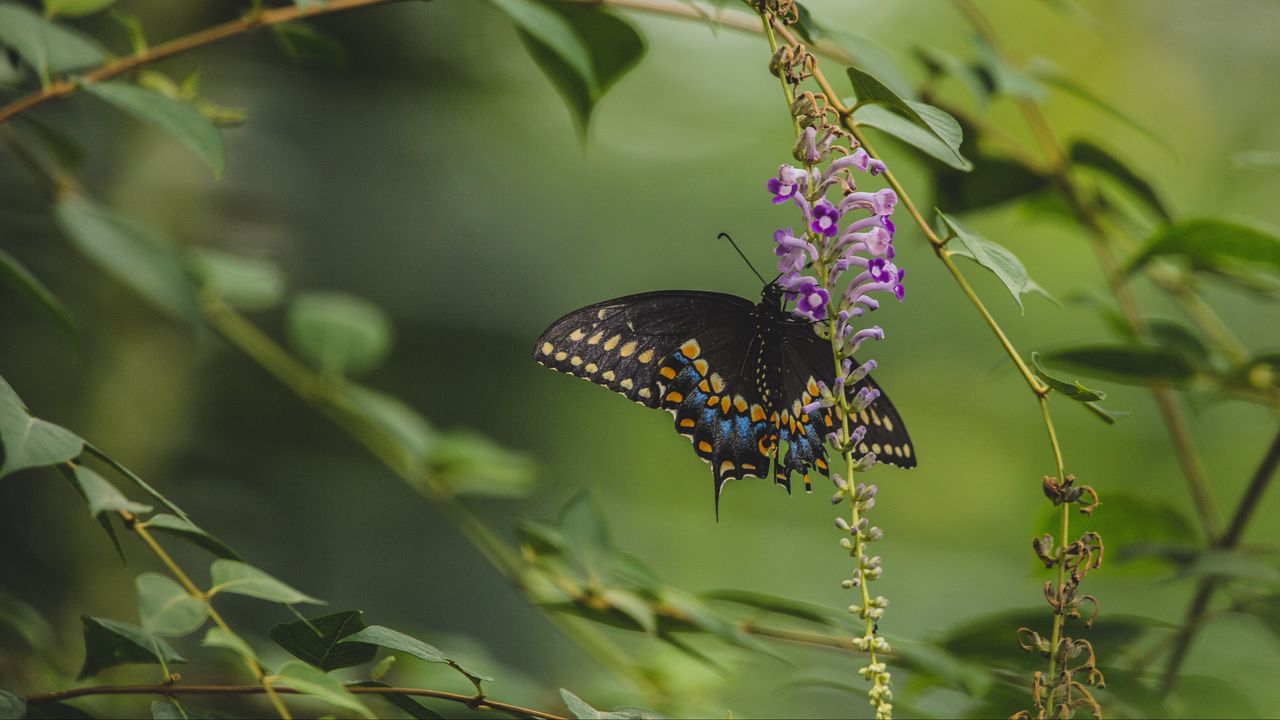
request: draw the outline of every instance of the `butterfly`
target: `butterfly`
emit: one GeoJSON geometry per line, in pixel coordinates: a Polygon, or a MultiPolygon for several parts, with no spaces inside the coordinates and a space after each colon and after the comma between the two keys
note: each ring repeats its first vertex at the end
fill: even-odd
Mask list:
{"type": "MultiPolygon", "coordinates": [[[[793,317],[785,310],[783,289],[775,283],[768,283],[758,304],[731,294],[681,290],[646,292],[601,302],[571,312],[551,324],[537,340],[532,357],[543,366],[607,387],[646,407],[667,410],[674,416],[675,430],[690,440],[697,455],[711,465],[717,507],[725,482],[746,477],[771,477],[790,492],[792,472],[801,473],[808,490],[810,468],[829,476],[823,439],[841,425],[834,409],[821,409],[806,415],[804,408],[819,397],[819,382],[833,387],[835,368],[831,345],[816,335],[811,322],[793,317]]],[[[914,447],[898,411],[881,390],[880,396],[852,420],[865,426],[867,432],[855,449],[855,458],[871,452],[881,461],[906,469],[917,465],[914,447]]],[[[847,389],[851,396],[864,386],[880,390],[869,376],[847,389]]]]}

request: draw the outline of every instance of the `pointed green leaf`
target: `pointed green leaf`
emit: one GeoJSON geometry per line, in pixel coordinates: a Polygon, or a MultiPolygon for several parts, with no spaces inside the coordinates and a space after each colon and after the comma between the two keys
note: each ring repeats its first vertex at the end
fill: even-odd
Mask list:
{"type": "Polygon", "coordinates": [[[619,588],[606,588],[601,594],[601,599],[611,607],[629,617],[647,633],[654,634],[657,630],[657,617],[651,601],[634,592],[619,588]]]}
{"type": "Polygon", "coordinates": [[[563,687],[560,691],[561,697],[572,718],[579,720],[661,720],[666,717],[647,708],[631,707],[618,707],[611,711],[599,711],[563,687]]]}
{"type": "Polygon", "coordinates": [[[296,61],[315,61],[334,67],[344,67],[347,62],[347,51],[338,40],[308,24],[295,21],[273,25],[271,29],[277,43],[287,56],[296,61]]]}
{"type": "Polygon", "coordinates": [[[363,664],[372,660],[376,653],[376,646],[357,642],[344,641],[345,637],[366,628],[360,611],[344,611],[329,615],[277,625],[270,630],[271,639],[294,656],[326,671],[363,664]]]}
{"type": "Polygon", "coordinates": [[[100,475],[85,465],[76,464],[72,472],[74,483],[88,504],[91,515],[97,517],[103,513],[125,511],[138,515],[152,512],[152,507],[147,505],[130,501],[121,491],[100,475]]]}
{"type": "Polygon", "coordinates": [[[201,644],[208,647],[216,647],[228,650],[242,657],[251,658],[260,665],[262,664],[253,648],[242,638],[238,634],[226,630],[221,627],[212,627],[206,633],[201,644]]]}
{"type": "Polygon", "coordinates": [[[182,261],[172,247],[161,242],[130,220],[106,208],[94,205],[76,195],[68,195],[59,202],[56,209],[56,217],[62,230],[77,248],[100,267],[162,310],[178,318],[193,319],[198,315],[195,286],[182,261]]]}
{"type": "Polygon", "coordinates": [[[61,427],[31,416],[26,410],[17,394],[0,378],[0,443],[4,450],[3,464],[0,464],[0,478],[23,469],[59,465],[79,456],[83,448],[83,440],[73,433],[61,427]]]}
{"type": "Polygon", "coordinates": [[[292,688],[301,693],[324,701],[338,707],[358,713],[363,717],[372,719],[376,717],[358,697],[348,692],[341,682],[318,669],[300,661],[289,661],[280,667],[273,677],[281,684],[292,688]]]}
{"type": "Polygon", "coordinates": [[[903,99],[880,81],[865,71],[850,67],[848,73],[857,101],[854,107],[854,119],[890,133],[929,154],[958,169],[967,170],[973,166],[959,153],[963,135],[959,124],[946,112],[927,104],[903,99]],[[909,131],[906,125],[895,120],[886,113],[873,111],[868,115],[863,109],[877,104],[882,105],[915,126],[919,131],[909,131]]]}
{"type": "Polygon", "coordinates": [[[208,607],[205,602],[192,596],[178,583],[167,576],[148,571],[138,576],[135,581],[138,598],[138,613],[143,628],[151,634],[178,637],[187,635],[201,627],[208,616],[208,607]]]}
{"type": "Polygon", "coordinates": [[[210,168],[215,178],[221,178],[225,165],[225,149],[222,137],[216,126],[197,109],[186,103],[129,83],[118,81],[108,81],[84,85],[86,91],[168,134],[196,153],[210,168]]]}
{"type": "Polygon", "coordinates": [[[1085,140],[1077,140],[1071,144],[1069,151],[1069,159],[1076,166],[1089,167],[1106,175],[1140,200],[1164,222],[1172,222],[1173,216],[1150,182],[1130,169],[1128,165],[1100,146],[1085,140]]]}
{"type": "Polygon", "coordinates": [[[396,468],[413,477],[421,477],[427,468],[429,459],[437,441],[437,435],[425,418],[414,409],[396,397],[353,383],[344,383],[341,389],[340,402],[344,411],[353,415],[379,433],[396,452],[396,468]]]}
{"type": "Polygon", "coordinates": [[[85,442],[85,449],[90,453],[105,463],[155,500],[185,520],[187,517],[184,511],[160,493],[153,487],[126,467],[108,455],[91,443],[85,442]]]}
{"type": "Polygon", "coordinates": [[[238,255],[210,248],[197,248],[193,254],[193,269],[207,291],[211,292],[232,307],[248,310],[259,310],[272,308],[279,304],[284,297],[285,287],[284,275],[276,264],[266,259],[238,255]]]}
{"type": "Polygon", "coordinates": [[[25,602],[7,592],[0,590],[0,628],[6,628],[12,631],[13,635],[23,640],[31,650],[41,653],[50,653],[56,648],[52,628],[40,612],[25,602]]]}
{"type": "Polygon", "coordinates": [[[1050,388],[1069,398],[1083,403],[1101,400],[1105,399],[1107,393],[1087,388],[1078,381],[1069,381],[1058,378],[1046,371],[1040,362],[1040,356],[1039,352],[1033,352],[1031,357],[1035,368],[1036,375],[1048,384],[1050,388]]]}
{"type": "Polygon", "coordinates": [[[746,634],[734,623],[714,611],[700,599],[687,593],[670,588],[664,588],[660,596],[660,601],[696,628],[715,636],[727,643],[757,652],[776,659],[781,657],[771,649],[746,634]]]}
{"type": "Polygon", "coordinates": [[[587,53],[591,71],[590,75],[583,75],[555,48],[525,29],[521,29],[520,36],[531,56],[556,87],[572,112],[580,134],[585,135],[594,107],[611,87],[639,62],[646,50],[644,40],[629,23],[598,7],[565,3],[548,3],[544,7],[563,18],[587,53]]]}
{"type": "Polygon", "coordinates": [[[521,497],[529,494],[534,484],[534,462],[527,456],[511,451],[476,433],[464,431],[455,431],[439,435],[428,456],[428,463],[432,473],[458,495],[501,497],[521,497]]]}
{"type": "Polygon", "coordinates": [[[302,593],[253,566],[236,560],[218,559],[213,562],[210,569],[212,587],[207,591],[210,597],[221,592],[243,595],[286,604],[307,603],[324,605],[324,601],[316,599],[302,593]]]}
{"type": "Polygon", "coordinates": [[[392,341],[392,328],[390,320],[382,309],[367,301],[341,293],[313,292],[296,296],[288,307],[287,322],[290,340],[298,353],[313,366],[325,373],[335,375],[359,372],[373,368],[388,354],[392,341]]]}
{"type": "Polygon", "coordinates": [[[1131,415],[1130,411],[1116,411],[1105,408],[1096,401],[1082,403],[1084,406],[1097,417],[1108,424],[1112,424],[1131,415]]]}
{"type": "Polygon", "coordinates": [[[4,690],[0,688],[0,720],[20,720],[26,716],[27,708],[27,704],[24,698],[4,690]]]}
{"type": "Polygon", "coordinates": [[[1000,245],[966,230],[951,218],[938,210],[937,215],[954,236],[952,242],[959,244],[960,248],[948,247],[950,253],[970,258],[997,276],[1006,287],[1021,309],[1023,295],[1029,292],[1040,292],[1047,295],[1043,289],[1031,279],[1022,263],[1012,252],[1000,245]]]}
{"type": "Polygon", "coordinates": [[[6,0],[0,3],[0,44],[12,50],[42,77],[102,63],[106,58],[105,52],[93,39],[73,29],[47,20],[20,3],[6,0]]]}
{"type": "Polygon", "coordinates": [[[560,519],[560,528],[565,540],[565,546],[568,556],[576,562],[587,575],[589,583],[597,587],[603,587],[608,580],[611,562],[612,546],[597,503],[590,491],[584,490],[576,494],[562,509],[560,519]]]}
{"type": "Polygon", "coordinates": [[[599,86],[593,68],[590,50],[571,22],[549,4],[535,0],[489,0],[492,4],[500,10],[523,32],[551,50],[565,63],[590,87],[599,86]]]}
{"type": "Polygon", "coordinates": [[[1273,233],[1234,223],[1212,219],[1192,219],[1162,228],[1146,241],[1143,248],[1128,266],[1128,271],[1133,272],[1154,258],[1164,256],[1181,257],[1197,269],[1214,269],[1225,262],[1241,262],[1254,263],[1275,272],[1280,270],[1280,237],[1273,233]]]}
{"type": "Polygon", "coordinates": [[[343,638],[343,642],[372,644],[393,651],[406,653],[427,662],[447,664],[474,682],[485,681],[492,681],[491,677],[474,672],[462,666],[435,647],[408,635],[383,626],[373,625],[343,638]]]}
{"type": "Polygon", "coordinates": [[[828,627],[840,627],[846,623],[842,622],[848,617],[847,613],[839,612],[827,607],[806,602],[756,592],[735,590],[722,590],[701,594],[702,599],[729,602],[784,616],[792,617],[828,627]]]}
{"type": "Polygon", "coordinates": [[[108,668],[124,664],[174,664],[187,662],[164,641],[129,623],[87,616],[82,616],[86,657],[78,678],[82,680],[108,668]]]}
{"type": "Polygon", "coordinates": [[[1165,348],[1142,345],[1090,345],[1045,352],[1044,357],[1055,364],[1066,365],[1083,374],[1112,380],[1120,383],[1145,386],[1155,382],[1183,383],[1195,375],[1195,367],[1181,355],[1165,348]]]}
{"type": "Polygon", "coordinates": [[[854,120],[859,125],[879,129],[955,169],[966,172],[973,169],[973,164],[960,153],[959,147],[962,140],[962,132],[958,124],[950,115],[935,107],[912,101],[907,101],[927,125],[922,124],[880,105],[866,105],[855,111],[854,120]]]}
{"type": "Polygon", "coordinates": [[[46,312],[52,319],[56,321],[71,339],[75,341],[75,329],[69,313],[53,293],[16,258],[0,248],[0,281],[26,297],[46,312]]]}
{"type": "Polygon", "coordinates": [[[218,557],[234,560],[241,560],[240,556],[231,548],[221,541],[187,520],[170,514],[158,514],[145,521],[144,526],[154,532],[161,532],[182,538],[218,557]]]}

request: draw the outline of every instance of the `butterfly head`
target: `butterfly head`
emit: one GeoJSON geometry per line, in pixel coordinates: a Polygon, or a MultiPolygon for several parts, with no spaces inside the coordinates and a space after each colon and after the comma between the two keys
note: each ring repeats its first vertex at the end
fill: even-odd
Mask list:
{"type": "Polygon", "coordinates": [[[781,309],[784,302],[784,289],[776,279],[763,287],[761,292],[762,298],[762,304],[771,307],[781,309]]]}

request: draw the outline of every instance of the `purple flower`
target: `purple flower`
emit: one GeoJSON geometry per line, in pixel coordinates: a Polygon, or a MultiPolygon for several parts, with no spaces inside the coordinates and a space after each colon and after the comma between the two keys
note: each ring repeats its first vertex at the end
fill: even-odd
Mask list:
{"type": "Polygon", "coordinates": [[[792,234],[791,228],[775,230],[774,237],[775,244],[774,252],[778,259],[778,271],[785,274],[797,272],[803,269],[807,261],[806,252],[817,258],[816,250],[808,243],[792,234]]]}
{"type": "Polygon", "coordinates": [[[804,171],[785,164],[780,166],[777,176],[768,180],[766,186],[769,192],[773,194],[772,203],[781,204],[797,196],[800,186],[800,180],[805,177],[804,171]]]}
{"type": "Polygon", "coordinates": [[[833,237],[838,234],[839,230],[840,211],[824,198],[818,201],[812,208],[813,218],[809,228],[814,232],[829,237],[833,237]]]}
{"type": "Polygon", "coordinates": [[[801,277],[792,289],[796,297],[796,305],[794,311],[796,315],[815,321],[820,321],[826,318],[829,296],[828,291],[817,283],[815,279],[808,277],[801,277]]]}

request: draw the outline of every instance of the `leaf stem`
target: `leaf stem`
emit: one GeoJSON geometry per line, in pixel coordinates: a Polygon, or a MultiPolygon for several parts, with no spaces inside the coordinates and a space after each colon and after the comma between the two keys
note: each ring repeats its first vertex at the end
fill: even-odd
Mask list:
{"type": "MultiPolygon", "coordinates": [[[[299,694],[298,690],[285,686],[227,685],[123,685],[119,686],[95,686],[26,695],[27,702],[61,701],[90,696],[115,695],[248,695],[264,693],[299,694]]],[[[566,720],[563,716],[536,709],[499,701],[488,698],[431,689],[396,687],[372,687],[347,685],[345,690],[356,695],[404,695],[440,699],[462,704],[472,708],[490,709],[511,714],[516,717],[527,717],[542,720],[566,720]]]]}
{"type": "MultiPolygon", "coordinates": [[[[124,510],[120,510],[119,514],[126,528],[132,530],[153,552],[186,590],[190,596],[204,603],[211,620],[223,631],[234,636],[234,632],[212,605],[207,593],[201,590],[163,548],[136,516],[124,510]]],[[[248,654],[241,654],[242,659],[261,684],[260,688],[268,697],[279,716],[284,720],[291,720],[291,715],[276,691],[266,679],[266,674],[255,658],[248,654]]]]}

